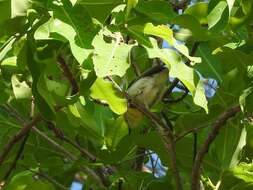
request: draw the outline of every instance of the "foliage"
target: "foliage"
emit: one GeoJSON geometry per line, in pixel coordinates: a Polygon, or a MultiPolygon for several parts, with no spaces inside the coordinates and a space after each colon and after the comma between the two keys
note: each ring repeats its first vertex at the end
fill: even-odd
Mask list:
{"type": "Polygon", "coordinates": [[[137,190],[146,189],[190,189],[227,190],[238,189],[243,190],[252,189],[253,179],[252,171],[253,147],[252,90],[253,74],[253,0],[211,0],[207,1],[195,0],[190,1],[140,0],[0,0],[0,7],[0,167],[0,181],[6,190],[16,190],[43,189],[41,190],[68,189],[74,179],[83,183],[85,189],[137,190]],[[161,160],[161,164],[168,169],[163,177],[156,177],[156,163],[150,155],[156,153],[161,160]],[[128,94],[128,90],[136,81],[143,82],[134,97],[128,94]],[[162,79],[158,72],[165,69],[169,71],[167,80],[162,79]],[[150,159],[152,167],[148,169],[143,166],[150,159]],[[145,93],[149,96],[138,96],[145,93]]]}

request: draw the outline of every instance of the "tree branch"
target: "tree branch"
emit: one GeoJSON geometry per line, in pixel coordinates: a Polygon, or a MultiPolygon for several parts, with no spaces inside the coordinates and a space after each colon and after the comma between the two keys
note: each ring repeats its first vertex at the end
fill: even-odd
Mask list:
{"type": "Polygon", "coordinates": [[[166,148],[167,153],[169,154],[171,158],[170,163],[170,167],[172,171],[173,176],[175,181],[176,186],[176,190],[182,190],[181,178],[177,167],[176,154],[174,142],[174,139],[171,131],[164,122],[161,121],[159,117],[157,117],[157,115],[151,112],[141,104],[135,100],[130,97],[127,93],[125,93],[125,97],[129,100],[130,104],[141,112],[148,118],[149,118],[155,127],[154,127],[161,136],[162,138],[162,140],[166,148]]]}
{"type": "MultiPolygon", "coordinates": [[[[35,132],[35,133],[39,135],[43,138],[49,143],[65,154],[65,155],[73,161],[75,161],[79,159],[71,153],[67,151],[64,147],[60,145],[41,131],[34,126],[43,119],[42,118],[39,114],[39,116],[36,116],[33,120],[20,130],[16,135],[11,138],[9,142],[5,145],[3,153],[0,156],[0,166],[4,160],[11,149],[14,145],[16,143],[26,134],[31,130],[35,132]]],[[[86,166],[81,167],[102,187],[104,186],[99,177],[95,172],[88,167],[86,166]]],[[[11,107],[9,107],[9,110],[13,117],[19,121],[20,123],[24,123],[25,121],[15,109],[11,107]]]]}
{"type": "Polygon", "coordinates": [[[222,126],[224,126],[228,119],[235,116],[239,111],[240,113],[240,106],[238,105],[236,106],[231,108],[224,112],[217,120],[213,125],[213,127],[209,134],[204,143],[201,147],[197,153],[194,163],[192,171],[192,178],[191,189],[194,190],[199,190],[200,188],[200,171],[203,160],[205,155],[208,151],[211,144],[214,140],[218,134],[222,126]]]}

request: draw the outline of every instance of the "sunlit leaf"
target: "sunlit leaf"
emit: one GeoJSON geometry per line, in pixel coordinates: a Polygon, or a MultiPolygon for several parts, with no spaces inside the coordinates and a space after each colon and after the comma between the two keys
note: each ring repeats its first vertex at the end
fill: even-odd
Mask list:
{"type": "Polygon", "coordinates": [[[13,91],[15,96],[15,98],[19,99],[26,98],[31,98],[32,92],[31,94],[31,89],[27,84],[25,81],[20,82],[17,76],[18,75],[13,75],[11,80],[12,84],[13,91]]]}
{"type": "Polygon", "coordinates": [[[121,97],[120,93],[116,90],[112,83],[108,81],[106,81],[100,78],[98,78],[91,87],[91,97],[105,102],[106,103],[108,103],[110,108],[116,113],[120,115],[126,112],[127,108],[127,104],[125,99],[121,97]]]}
{"type": "Polygon", "coordinates": [[[115,38],[111,39],[111,42],[108,42],[103,39],[103,35],[99,33],[95,38],[92,43],[95,49],[93,55],[93,60],[94,68],[98,77],[103,77],[113,75],[123,76],[126,72],[126,71],[130,66],[129,60],[129,56],[130,50],[132,46],[130,45],[124,44],[120,42],[121,38],[120,34],[116,34],[115,38]]]}
{"type": "Polygon", "coordinates": [[[172,30],[166,26],[163,25],[155,26],[153,24],[149,23],[145,25],[144,30],[143,32],[146,34],[153,35],[161,38],[165,40],[172,46],[175,48],[181,53],[189,59],[193,64],[201,62],[201,58],[197,57],[193,57],[189,55],[189,51],[187,47],[184,45],[179,43],[174,39],[172,30]]]}

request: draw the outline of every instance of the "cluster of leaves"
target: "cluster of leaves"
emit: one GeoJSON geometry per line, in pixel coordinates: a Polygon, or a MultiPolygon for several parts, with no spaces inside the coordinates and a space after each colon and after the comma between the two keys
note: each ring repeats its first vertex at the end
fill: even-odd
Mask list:
{"type": "Polygon", "coordinates": [[[156,0],[0,0],[0,7],[0,145],[0,180],[7,190],[21,189],[67,189],[76,178],[85,183],[85,189],[137,189],[190,189],[192,168],[200,163],[197,159],[193,165],[197,150],[202,148],[202,144],[207,143],[210,147],[201,166],[201,188],[222,190],[239,189],[253,189],[252,163],[253,155],[252,101],[253,55],[253,0],[170,1],[156,0]],[[167,101],[159,102],[150,110],[142,110],[147,117],[129,134],[129,127],[124,116],[129,108],[126,91],[133,80],[156,64],[165,65],[169,71],[167,101]],[[169,168],[165,176],[161,178],[154,177],[154,167],[150,169],[151,173],[140,170],[136,166],[137,162],[145,163],[149,157],[148,149],[158,154],[164,166],[169,168]],[[172,128],[163,129],[171,134],[172,144],[176,157],[170,155],[161,130],[154,130],[162,126],[156,123],[152,114],[172,128]],[[223,118],[232,106],[241,107],[229,118],[223,118]],[[222,125],[218,135],[212,132],[212,126],[222,125]],[[173,171],[173,158],[181,180],[173,171]],[[207,138],[213,135],[211,147],[207,138]],[[162,43],[168,44],[169,48],[162,48],[162,43]],[[212,86],[211,79],[217,84],[212,86]],[[208,97],[210,91],[215,92],[208,97]]]}

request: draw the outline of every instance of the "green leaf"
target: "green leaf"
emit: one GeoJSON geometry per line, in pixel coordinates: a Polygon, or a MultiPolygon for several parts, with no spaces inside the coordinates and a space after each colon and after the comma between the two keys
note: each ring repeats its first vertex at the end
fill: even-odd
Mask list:
{"type": "Polygon", "coordinates": [[[230,15],[235,2],[235,0],[226,0],[228,5],[229,13],[230,15]]]}
{"type": "Polygon", "coordinates": [[[143,45],[151,48],[152,47],[152,43],[150,41],[149,37],[143,33],[144,26],[138,25],[130,25],[125,29],[129,32],[130,36],[132,36],[137,40],[140,45],[143,45]]]}
{"type": "Polygon", "coordinates": [[[0,104],[1,104],[8,100],[9,98],[9,93],[7,92],[7,88],[5,84],[3,79],[2,78],[1,76],[0,79],[0,92],[1,90],[0,97],[0,104]]]}
{"type": "Polygon", "coordinates": [[[1,9],[0,16],[0,23],[10,18],[11,18],[11,1],[9,0],[4,0],[0,1],[0,11],[1,9]]]}
{"type": "Polygon", "coordinates": [[[186,28],[190,30],[194,38],[198,41],[205,41],[209,39],[209,36],[207,30],[201,26],[197,19],[190,15],[179,15],[179,16],[172,20],[172,22],[179,25],[184,28],[186,28]]]}
{"type": "Polygon", "coordinates": [[[91,97],[105,102],[106,103],[108,103],[111,110],[117,114],[121,115],[125,113],[127,109],[127,103],[126,101],[119,93],[114,87],[112,83],[108,81],[106,81],[100,78],[98,78],[91,87],[90,89],[91,91],[91,97]]]}
{"type": "Polygon", "coordinates": [[[197,83],[196,89],[194,95],[194,103],[205,109],[206,113],[208,113],[208,108],[207,104],[208,104],[205,94],[205,85],[203,81],[199,80],[198,85],[197,83]]]}
{"type": "Polygon", "coordinates": [[[231,169],[224,171],[223,175],[222,176],[221,183],[219,189],[222,190],[236,190],[234,189],[243,190],[248,190],[252,189],[253,185],[253,165],[251,164],[241,163],[240,165],[231,169]]]}
{"type": "Polygon", "coordinates": [[[145,47],[146,50],[149,58],[153,59],[154,58],[160,58],[169,68],[173,66],[173,65],[178,63],[182,61],[181,57],[178,54],[175,50],[169,49],[163,49],[159,48],[156,40],[152,38],[150,38],[150,41],[152,45],[152,47],[145,47]]]}
{"type": "Polygon", "coordinates": [[[82,104],[80,99],[80,101],[74,104],[70,105],[69,106],[69,110],[73,115],[72,117],[71,114],[68,114],[69,119],[74,123],[75,121],[77,126],[81,125],[81,129],[77,131],[80,132],[87,138],[96,144],[102,145],[103,142],[104,144],[104,139],[103,139],[105,127],[105,122],[110,118],[112,118],[112,114],[111,110],[107,107],[99,105],[97,105],[92,102],[88,100],[85,101],[85,105],[82,104]]]}
{"type": "Polygon", "coordinates": [[[196,72],[191,68],[187,66],[181,62],[180,63],[174,64],[171,68],[170,72],[170,76],[173,77],[177,78],[184,83],[184,85],[188,88],[190,92],[194,94],[195,90],[195,88],[196,84],[199,78],[196,72]]]}
{"type": "Polygon", "coordinates": [[[127,123],[126,123],[124,118],[121,116],[116,119],[117,120],[112,119],[107,122],[106,121],[105,135],[106,145],[111,149],[115,149],[118,144],[123,137],[129,134],[129,131],[127,123]]]}
{"type": "Polygon", "coordinates": [[[104,77],[112,75],[117,75],[122,77],[126,72],[126,70],[130,67],[129,60],[129,56],[130,50],[132,46],[120,42],[121,37],[120,34],[116,34],[115,38],[111,38],[111,42],[107,42],[103,39],[103,35],[99,33],[95,38],[92,43],[95,49],[93,55],[93,60],[94,68],[98,77],[104,77]]]}
{"type": "Polygon", "coordinates": [[[31,88],[29,87],[25,81],[20,82],[17,75],[12,75],[12,78],[11,79],[13,91],[16,99],[31,98],[32,94],[31,92],[31,88]]]}
{"type": "MultiPolygon", "coordinates": [[[[50,21],[49,21],[40,27],[38,29],[35,34],[35,38],[36,40],[53,39],[59,39],[62,41],[68,40],[70,44],[71,50],[73,54],[73,55],[79,63],[80,64],[82,64],[88,57],[92,50],[84,49],[83,43],[81,43],[77,42],[82,38],[77,38],[77,34],[73,27],[70,25],[65,23],[60,20],[56,19],[50,19],[50,21]],[[53,34],[56,33],[62,37],[64,38],[60,38],[57,36],[52,36],[49,34],[53,34]],[[78,44],[82,44],[81,46],[78,44]]],[[[83,40],[80,41],[83,42],[83,40]]]]}
{"type": "Polygon", "coordinates": [[[242,0],[241,2],[242,10],[245,15],[252,15],[253,2],[250,0],[242,0]]]}
{"type": "Polygon", "coordinates": [[[26,187],[24,190],[32,190],[36,189],[47,190],[55,190],[55,187],[51,184],[40,181],[35,181],[31,184],[30,184],[27,186],[26,187]]]}
{"type": "Polygon", "coordinates": [[[220,82],[222,82],[223,78],[222,74],[222,69],[221,64],[217,56],[213,55],[207,43],[202,43],[198,46],[197,51],[197,55],[201,56],[202,60],[202,63],[200,64],[195,65],[195,67],[204,77],[208,77],[213,78],[219,81],[220,82]]]}
{"type": "Polygon", "coordinates": [[[38,62],[34,57],[34,49],[32,48],[37,48],[32,45],[33,43],[31,39],[29,39],[29,41],[24,45],[22,53],[26,55],[18,55],[21,56],[25,56],[27,60],[27,65],[31,73],[32,79],[33,77],[32,89],[32,93],[35,99],[36,106],[37,106],[43,116],[49,120],[51,120],[55,119],[55,112],[52,104],[48,102],[50,100],[44,99],[47,97],[48,93],[46,91],[44,94],[45,96],[44,98],[42,94],[41,95],[42,90],[44,92],[45,90],[42,86],[38,86],[39,79],[40,79],[44,69],[43,63],[38,62]],[[39,91],[39,88],[42,89],[40,93],[39,91]]]}
{"type": "Polygon", "coordinates": [[[11,18],[13,18],[19,16],[25,16],[26,14],[27,9],[30,7],[30,2],[27,0],[20,1],[18,0],[1,0],[0,3],[0,11],[1,9],[0,18],[0,23],[11,18]]]}
{"type": "Polygon", "coordinates": [[[9,57],[3,60],[1,64],[3,66],[11,66],[15,67],[16,65],[17,57],[15,56],[11,57],[9,57]]]}
{"type": "Polygon", "coordinates": [[[54,186],[53,185],[46,182],[40,181],[42,180],[37,180],[33,178],[34,175],[35,174],[30,171],[25,171],[17,174],[12,178],[9,184],[7,184],[6,189],[7,190],[28,190],[39,189],[37,188],[44,190],[55,190],[54,186]]]}
{"type": "Polygon", "coordinates": [[[10,37],[0,49],[0,64],[1,62],[5,57],[10,50],[11,50],[14,43],[16,39],[14,37],[10,37]]]}
{"type": "Polygon", "coordinates": [[[241,154],[247,142],[246,143],[247,137],[247,132],[245,128],[243,128],[241,132],[240,139],[238,141],[236,149],[235,148],[233,156],[230,162],[230,167],[236,167],[241,160],[241,154]]]}
{"type": "Polygon", "coordinates": [[[32,184],[33,180],[32,176],[33,176],[32,172],[28,171],[24,171],[24,172],[19,173],[13,177],[7,187],[8,190],[24,190],[28,185],[32,184]]]}
{"type": "Polygon", "coordinates": [[[140,1],[135,8],[136,11],[142,14],[143,14],[156,22],[162,24],[166,24],[170,22],[176,15],[171,6],[170,3],[169,3],[165,1],[158,1],[153,0],[149,1],[140,1]]]}
{"type": "Polygon", "coordinates": [[[161,139],[160,135],[156,132],[154,132],[154,131],[144,135],[136,135],[136,138],[135,136],[134,140],[138,146],[139,145],[140,147],[144,147],[150,150],[152,150],[158,154],[161,160],[164,165],[168,166],[170,161],[169,162],[170,158],[168,154],[166,154],[166,152],[165,147],[161,139]]]}
{"type": "Polygon", "coordinates": [[[155,26],[151,23],[147,23],[144,28],[144,34],[147,34],[156,36],[161,38],[165,40],[172,46],[175,48],[182,54],[189,59],[192,63],[193,64],[201,62],[201,58],[195,57],[190,56],[189,53],[188,49],[185,45],[181,44],[180,44],[174,39],[172,30],[168,27],[163,25],[155,26]]]}
{"type": "Polygon", "coordinates": [[[229,13],[228,6],[227,2],[222,0],[223,1],[217,0],[211,0],[209,3],[208,10],[208,14],[207,18],[208,22],[208,28],[213,31],[216,32],[216,31],[220,31],[224,29],[228,23],[229,17],[229,13]]]}
{"type": "Polygon", "coordinates": [[[78,1],[76,0],[70,0],[70,1],[73,7],[76,3],[78,1]]]}
{"type": "Polygon", "coordinates": [[[210,148],[208,156],[206,158],[206,162],[211,163],[217,167],[218,167],[218,170],[215,169],[215,166],[210,167],[206,163],[205,167],[208,168],[214,172],[218,175],[225,170],[235,166],[239,163],[242,158],[241,156],[246,139],[245,129],[241,126],[240,125],[240,120],[236,117],[227,122],[227,123],[219,132],[219,134],[212,145],[212,147],[210,148]]]}
{"type": "Polygon", "coordinates": [[[253,111],[253,87],[248,87],[250,88],[245,89],[242,93],[239,98],[239,102],[242,110],[243,112],[247,112],[252,113],[253,111]]]}
{"type": "Polygon", "coordinates": [[[49,90],[47,84],[47,82],[44,70],[44,68],[41,72],[41,73],[39,77],[36,86],[37,84],[37,89],[39,93],[47,103],[48,105],[53,111],[54,109],[55,102],[52,95],[52,94],[49,90]]]}
{"type": "Polygon", "coordinates": [[[179,79],[187,88],[192,93],[194,102],[195,104],[200,106],[205,109],[205,110],[208,114],[207,101],[206,99],[204,85],[202,81],[200,81],[199,77],[196,71],[193,69],[185,65],[184,63],[180,62],[171,66],[170,75],[171,76],[179,79]]]}
{"type": "Polygon", "coordinates": [[[128,18],[131,10],[138,4],[138,0],[127,0],[127,1],[126,16],[124,17],[128,18]]]}
{"type": "Polygon", "coordinates": [[[184,14],[190,15],[194,17],[194,18],[198,20],[201,25],[207,24],[207,17],[208,3],[202,2],[198,2],[200,3],[197,3],[191,6],[185,10],[184,14]]]}
{"type": "Polygon", "coordinates": [[[89,15],[85,9],[81,6],[77,4],[73,7],[72,7],[71,3],[66,0],[64,0],[62,4],[52,5],[52,7],[54,10],[54,18],[52,18],[46,23],[42,25],[36,30],[35,35],[35,39],[39,40],[48,39],[55,39],[63,41],[69,41],[72,53],[79,63],[83,64],[90,54],[93,48],[91,44],[92,40],[97,32],[96,25],[94,25],[89,15]]]}
{"type": "Polygon", "coordinates": [[[78,0],[77,3],[78,4],[80,4],[86,8],[89,12],[91,16],[97,19],[102,23],[104,23],[104,22],[108,16],[111,12],[113,8],[114,8],[118,5],[122,4],[125,2],[122,0],[78,0]]]}
{"type": "Polygon", "coordinates": [[[19,16],[25,16],[26,14],[27,9],[30,7],[30,1],[28,0],[18,1],[20,0],[11,0],[11,17],[13,18],[19,16]]]}

